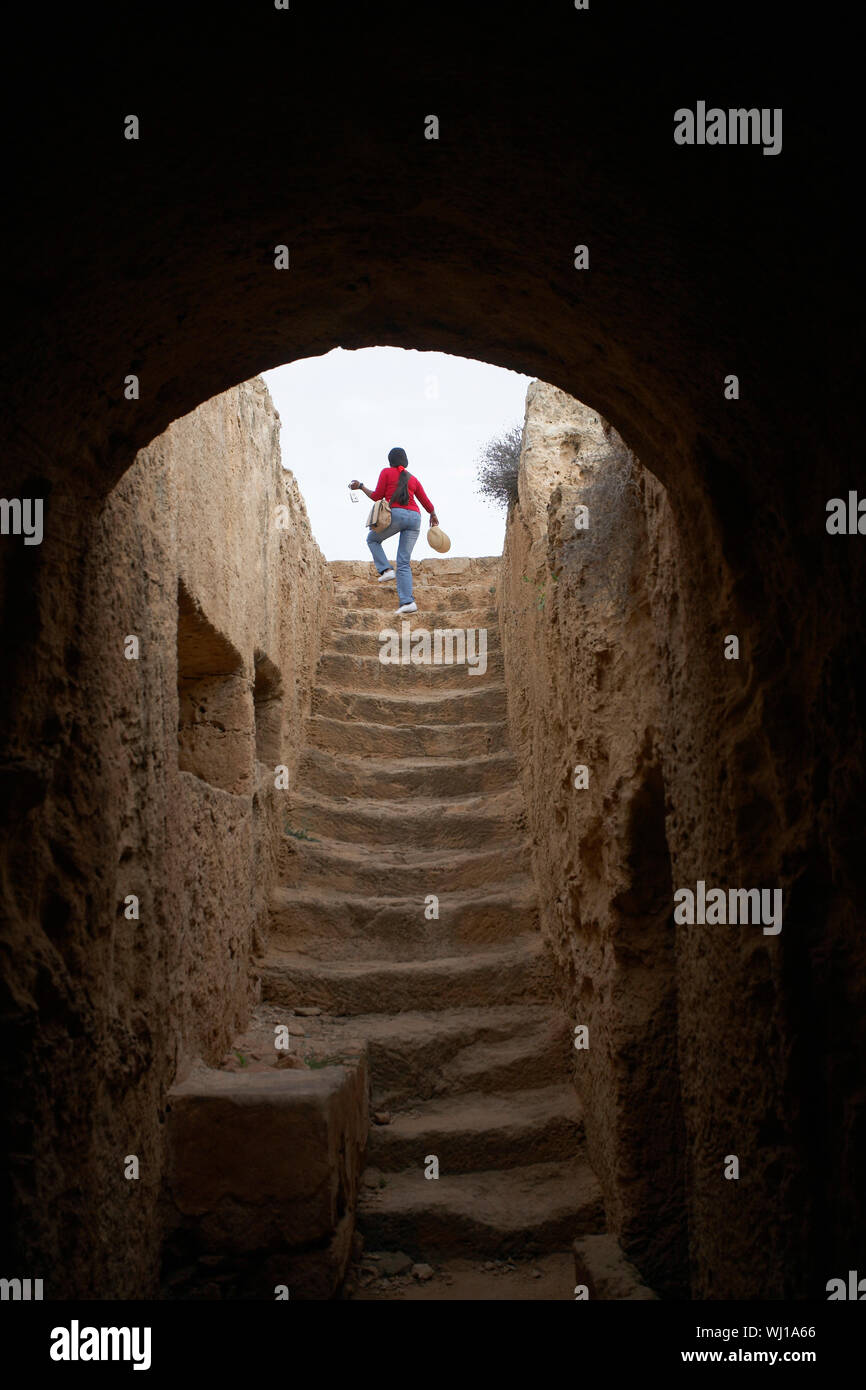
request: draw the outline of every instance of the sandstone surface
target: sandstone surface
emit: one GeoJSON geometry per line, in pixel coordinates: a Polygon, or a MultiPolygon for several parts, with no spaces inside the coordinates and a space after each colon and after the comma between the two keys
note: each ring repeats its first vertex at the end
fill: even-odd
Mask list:
{"type": "Polygon", "coordinates": [[[15,907],[7,926],[11,1039],[23,1060],[7,1077],[18,1226],[35,1268],[63,1270],[64,1288],[82,1297],[132,1297],[156,1290],[162,1237],[159,1216],[168,1089],[201,1059],[217,1063],[255,1001],[250,955],[266,922],[284,816],[273,765],[285,762],[293,777],[318,654],[320,622],[330,598],[330,581],[293,476],[280,468],[278,418],[262,381],[253,379],[204,404],[144,449],[96,513],[69,511],[63,546],[46,544],[38,622],[42,679],[32,689],[25,730],[37,751],[12,763],[22,799],[17,825],[4,850],[15,907]],[[123,1177],[127,1154],[141,1161],[138,1181],[123,1177]],[[139,639],[138,659],[125,658],[130,635],[139,639]],[[130,894],[138,898],[137,918],[126,916],[130,894]],[[289,528],[274,525],[279,506],[289,528]]]}

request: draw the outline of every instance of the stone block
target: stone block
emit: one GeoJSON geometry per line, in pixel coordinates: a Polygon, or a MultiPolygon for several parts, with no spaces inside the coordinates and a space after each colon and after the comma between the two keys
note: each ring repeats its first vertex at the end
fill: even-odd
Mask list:
{"type": "Polygon", "coordinates": [[[616,1238],[609,1234],[583,1236],[573,1242],[576,1284],[586,1285],[590,1299],[613,1301],[635,1301],[656,1300],[658,1296],[643,1283],[640,1273],[626,1258],[616,1238]]]}
{"type": "Polygon", "coordinates": [[[332,1237],[347,1209],[354,1209],[368,1124],[367,1067],[364,1059],[357,1065],[241,1074],[200,1068],[171,1091],[168,1119],[169,1189],[184,1225],[194,1219],[205,1247],[235,1252],[291,1248],[332,1237]]]}
{"type": "Polygon", "coordinates": [[[430,577],[467,573],[472,567],[471,557],[461,557],[441,558],[425,557],[421,563],[423,572],[432,572],[430,577]]]}

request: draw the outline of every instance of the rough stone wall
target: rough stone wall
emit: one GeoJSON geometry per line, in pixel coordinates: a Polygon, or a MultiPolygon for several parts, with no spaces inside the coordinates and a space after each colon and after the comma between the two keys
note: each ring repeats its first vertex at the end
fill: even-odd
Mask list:
{"type": "Polygon", "coordinates": [[[262,381],[257,378],[207,402],[144,449],[98,511],[65,502],[71,523],[64,548],[44,546],[28,708],[19,728],[6,782],[19,804],[19,831],[7,849],[6,872],[15,907],[9,933],[7,1010],[27,1073],[10,1078],[18,1263],[46,1281],[46,1297],[145,1296],[155,1288],[160,1231],[155,1215],[164,1160],[164,1100],[168,1087],[197,1061],[218,1059],[251,1006],[249,956],[260,931],[282,826],[273,767],[256,761],[255,690],[272,698],[262,711],[280,760],[293,772],[332,584],[294,479],[280,468],[277,415],[262,381]],[[140,1180],[124,1179],[124,1157],[140,1159],[140,1180]],[[123,904],[130,893],[139,897],[139,920],[127,920],[123,904]],[[139,659],[125,659],[125,641],[134,634],[140,643],[139,659]],[[281,693],[282,727],[274,730],[275,693],[281,693]]]}
{"type": "Polygon", "coordinates": [[[518,501],[510,516],[503,562],[500,603],[512,742],[520,753],[543,928],[553,948],[571,1018],[589,1028],[589,1050],[575,1051],[575,1078],[586,1112],[590,1157],[603,1185],[609,1224],[655,1288],[674,1294],[682,1290],[686,1265],[681,1124],[676,1057],[676,1022],[670,869],[665,833],[660,739],[662,711],[652,619],[646,595],[646,507],[664,505],[662,489],[643,472],[633,489],[606,480],[623,476],[624,452],[617,438],[593,412],[553,387],[537,381],[528,390],[518,501]],[[589,530],[575,530],[576,505],[589,508],[589,530]],[[575,787],[578,766],[588,769],[588,788],[575,787]]]}
{"type": "Polygon", "coordinates": [[[760,602],[784,591],[784,527],[768,512],[728,511],[724,544],[709,522],[705,504],[683,487],[669,494],[638,464],[632,490],[604,483],[606,469],[615,480],[624,446],[597,416],[550,386],[535,383],[528,393],[520,498],[509,519],[503,568],[501,617],[513,743],[521,752],[543,923],[556,953],[573,1022],[590,1025],[590,1049],[574,1055],[594,1162],[603,1183],[611,1227],[651,1285],[674,1294],[682,1274],[686,1224],[692,1298],[819,1297],[846,1247],[845,1220],[856,1215],[855,1170],[863,1105],[850,1062],[862,1031],[862,942],[857,939],[838,833],[831,828],[843,804],[853,804],[853,755],[836,732],[820,756],[807,727],[852,729],[843,695],[853,676],[829,610],[821,632],[809,617],[808,598],[760,602]],[[725,888],[780,888],[784,903],[782,933],[765,936],[760,925],[673,925],[673,892],[698,882],[725,888]],[[575,505],[590,505],[589,530],[574,530],[575,505]],[[740,636],[740,660],[724,659],[725,635],[740,636]],[[580,763],[589,768],[589,788],[575,789],[571,771],[580,763]],[[723,1178],[727,1155],[739,1156],[740,1179],[723,1178]]]}

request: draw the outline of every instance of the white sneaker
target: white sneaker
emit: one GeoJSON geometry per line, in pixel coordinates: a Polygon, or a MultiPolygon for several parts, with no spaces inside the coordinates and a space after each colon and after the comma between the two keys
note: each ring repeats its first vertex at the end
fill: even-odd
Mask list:
{"type": "Polygon", "coordinates": [[[397,614],[402,614],[418,612],[417,605],[414,600],[401,606],[394,612],[397,614]]]}
{"type": "Polygon", "coordinates": [[[378,579],[380,583],[387,580],[396,578],[396,574],[393,569],[389,569],[379,574],[378,579]]]}

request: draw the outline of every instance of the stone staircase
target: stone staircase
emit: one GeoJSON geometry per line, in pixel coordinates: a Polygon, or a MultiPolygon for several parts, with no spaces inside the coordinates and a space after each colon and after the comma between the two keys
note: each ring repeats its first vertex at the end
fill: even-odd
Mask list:
{"type": "Polygon", "coordinates": [[[273,897],[270,943],[259,963],[263,1005],[315,1008],[367,1046],[374,1114],[390,1113],[370,1130],[358,1224],[368,1249],[400,1249],[421,1260],[463,1256],[536,1256],[569,1250],[575,1238],[605,1230],[600,1188],[586,1160],[580,1107],[570,1080],[572,1030],[555,1003],[551,960],[540,936],[515,763],[507,745],[505,691],[495,600],[499,560],[428,560],[415,567],[418,608],[409,628],[486,628],[487,672],[474,674],[466,664],[382,664],[379,632],[401,627],[393,581],[379,586],[368,564],[332,563],[335,585],[332,627],[321,655],[305,751],[290,802],[281,882],[273,897]],[[438,1160],[439,1178],[424,1176],[431,1155],[438,1160]]]}

